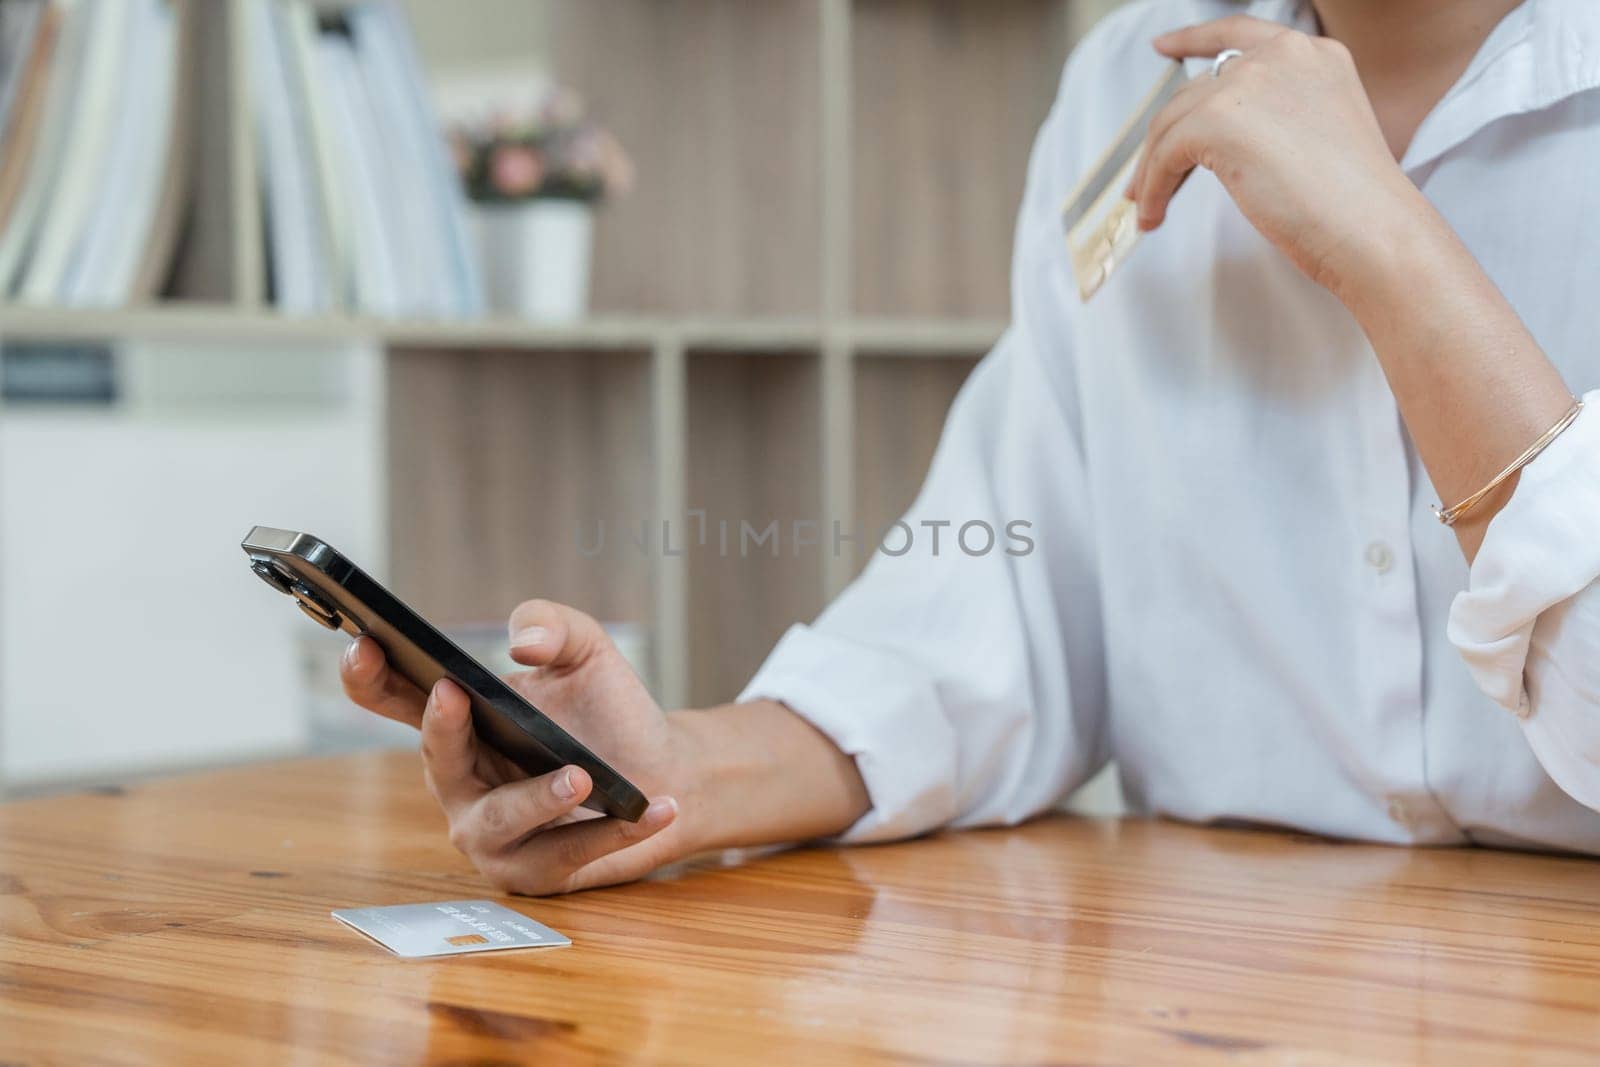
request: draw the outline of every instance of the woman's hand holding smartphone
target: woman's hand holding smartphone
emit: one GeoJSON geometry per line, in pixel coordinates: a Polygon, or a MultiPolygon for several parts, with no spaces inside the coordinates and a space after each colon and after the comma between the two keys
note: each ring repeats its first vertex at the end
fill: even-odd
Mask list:
{"type": "Polygon", "coordinates": [[[637,823],[599,816],[580,807],[593,783],[577,765],[533,777],[473,735],[466,692],[446,679],[425,694],[389,666],[378,643],[364,636],[352,642],[341,663],[341,678],[348,697],[369,710],[419,728],[427,785],[448,818],[451,842],[500,888],[517,893],[543,895],[629,881],[692,851],[674,800],[687,784],[679,734],[599,624],[584,613],[549,601],[533,600],[520,605],[511,615],[511,656],[531,669],[507,676],[506,683],[570,732],[579,734],[654,799],[637,823]]]}
{"type": "Polygon", "coordinates": [[[511,657],[531,669],[499,679],[329,544],[302,532],[257,526],[241,542],[253,573],[323,627],[357,635],[340,664],[345,693],[358,705],[421,730],[427,786],[448,817],[451,839],[497,887],[536,896],[631,881],[669,862],[709,849],[792,842],[840,833],[867,812],[871,802],[853,758],[793,711],[768,699],[665,715],[598,622],[573,608],[541,600],[528,601],[512,612],[511,657]]]}

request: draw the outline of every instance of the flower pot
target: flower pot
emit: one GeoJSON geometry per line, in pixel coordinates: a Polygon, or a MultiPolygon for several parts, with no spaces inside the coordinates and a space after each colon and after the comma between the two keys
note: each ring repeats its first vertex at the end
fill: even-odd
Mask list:
{"type": "Polygon", "coordinates": [[[584,318],[588,309],[589,276],[593,238],[593,210],[587,202],[560,199],[534,199],[515,202],[473,204],[473,211],[489,308],[494,312],[544,322],[568,322],[584,318]]]}

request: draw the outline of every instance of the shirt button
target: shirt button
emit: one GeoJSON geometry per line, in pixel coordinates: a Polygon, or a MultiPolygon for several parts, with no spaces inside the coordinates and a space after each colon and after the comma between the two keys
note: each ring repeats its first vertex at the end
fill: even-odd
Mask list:
{"type": "Polygon", "coordinates": [[[1379,574],[1385,574],[1392,568],[1394,561],[1393,552],[1387,543],[1382,541],[1374,541],[1367,546],[1365,552],[1365,561],[1379,574]]]}

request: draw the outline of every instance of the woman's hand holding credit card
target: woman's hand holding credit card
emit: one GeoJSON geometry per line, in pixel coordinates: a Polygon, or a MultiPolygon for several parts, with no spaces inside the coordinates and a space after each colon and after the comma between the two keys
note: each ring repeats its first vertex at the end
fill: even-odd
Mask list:
{"type": "Polygon", "coordinates": [[[1388,144],[1347,49],[1339,42],[1240,14],[1175,31],[1155,39],[1155,50],[1175,61],[1126,125],[1121,136],[1068,199],[1063,216],[1081,297],[1087,301],[1128,256],[1141,234],[1159,228],[1177,191],[1197,167],[1212,172],[1250,223],[1308,276],[1351,306],[1392,282],[1382,274],[1386,251],[1409,229],[1418,241],[1447,241],[1448,228],[1396,162],[1403,145],[1388,144]],[[1180,60],[1215,57],[1209,72],[1186,79],[1180,60]]]}

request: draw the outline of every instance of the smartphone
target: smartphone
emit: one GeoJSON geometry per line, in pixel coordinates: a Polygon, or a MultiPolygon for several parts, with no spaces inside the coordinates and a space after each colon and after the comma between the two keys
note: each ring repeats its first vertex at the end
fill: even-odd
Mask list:
{"type": "Polygon", "coordinates": [[[583,806],[629,821],[638,821],[649,801],[638,789],[576,739],[331,546],[310,534],[258,526],[251,529],[241,545],[255,574],[273,588],[293,598],[302,612],[324,627],[373,638],[383,650],[391,666],[426,694],[439,679],[448,678],[468,693],[476,736],[535,777],[574,764],[588,773],[594,786],[583,806]]]}

